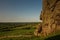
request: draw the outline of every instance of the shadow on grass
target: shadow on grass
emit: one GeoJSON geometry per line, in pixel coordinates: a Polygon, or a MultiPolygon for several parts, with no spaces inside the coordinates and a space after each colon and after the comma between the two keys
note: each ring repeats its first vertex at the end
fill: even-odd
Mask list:
{"type": "Polygon", "coordinates": [[[60,40],[60,35],[57,35],[55,36],[44,39],[47,40],[60,40]]]}

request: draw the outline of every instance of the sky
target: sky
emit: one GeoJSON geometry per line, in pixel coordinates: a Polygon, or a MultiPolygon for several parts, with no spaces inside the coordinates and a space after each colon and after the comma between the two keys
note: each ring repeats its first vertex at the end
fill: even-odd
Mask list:
{"type": "Polygon", "coordinates": [[[42,8],[42,0],[0,0],[0,22],[40,22],[40,18],[39,20],[40,16],[39,18],[42,8]]]}

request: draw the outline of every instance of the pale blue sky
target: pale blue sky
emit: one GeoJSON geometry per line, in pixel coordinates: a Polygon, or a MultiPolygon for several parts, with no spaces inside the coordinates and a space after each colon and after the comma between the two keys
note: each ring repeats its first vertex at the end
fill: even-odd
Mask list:
{"type": "Polygon", "coordinates": [[[40,20],[39,19],[40,13],[42,9],[42,0],[0,0],[0,22],[39,22],[40,20]]]}

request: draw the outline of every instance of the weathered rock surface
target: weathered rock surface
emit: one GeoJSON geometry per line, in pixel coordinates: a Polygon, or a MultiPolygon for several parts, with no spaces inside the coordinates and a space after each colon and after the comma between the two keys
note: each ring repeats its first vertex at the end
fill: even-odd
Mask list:
{"type": "Polygon", "coordinates": [[[43,3],[42,7],[43,5],[42,10],[40,17],[40,20],[42,20],[42,24],[40,25],[39,26],[34,33],[36,36],[40,36],[41,35],[46,36],[58,30],[60,30],[60,0],[42,0],[43,3]]]}

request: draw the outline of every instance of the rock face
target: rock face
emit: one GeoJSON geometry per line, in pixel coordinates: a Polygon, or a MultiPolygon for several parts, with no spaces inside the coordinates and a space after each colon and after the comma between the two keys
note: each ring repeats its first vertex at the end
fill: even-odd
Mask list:
{"type": "Polygon", "coordinates": [[[40,17],[40,20],[42,20],[41,26],[40,24],[39,26],[34,33],[36,36],[40,36],[41,35],[46,36],[52,33],[58,31],[56,30],[60,30],[60,0],[42,0],[43,4],[42,7],[43,5],[42,10],[40,17]],[[40,31],[40,32],[39,33],[39,31],[40,31]]]}

